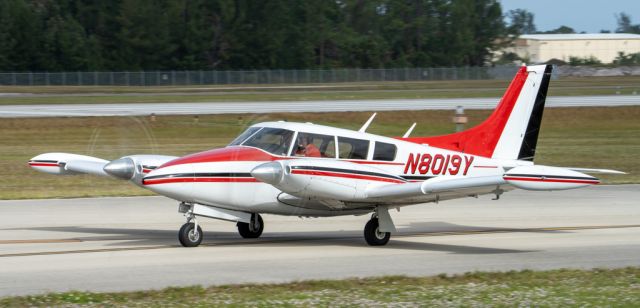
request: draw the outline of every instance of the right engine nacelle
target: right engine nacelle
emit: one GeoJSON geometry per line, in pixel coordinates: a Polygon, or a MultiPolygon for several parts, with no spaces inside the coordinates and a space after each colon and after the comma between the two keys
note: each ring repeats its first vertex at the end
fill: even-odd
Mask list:
{"type": "Polygon", "coordinates": [[[252,176],[261,181],[269,184],[291,195],[302,198],[326,199],[348,201],[365,200],[367,196],[366,192],[369,187],[387,185],[391,183],[405,183],[405,180],[397,176],[387,173],[380,169],[364,165],[343,161],[320,159],[296,159],[294,160],[269,162],[258,166],[251,171],[252,176]]]}

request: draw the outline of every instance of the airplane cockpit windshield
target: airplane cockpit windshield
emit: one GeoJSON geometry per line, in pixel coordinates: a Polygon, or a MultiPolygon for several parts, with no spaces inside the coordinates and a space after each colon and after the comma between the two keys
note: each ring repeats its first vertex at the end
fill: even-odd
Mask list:
{"type": "Polygon", "coordinates": [[[256,132],[262,128],[260,127],[250,127],[232,141],[228,146],[230,146],[239,145],[256,132]]]}
{"type": "MultiPolygon", "coordinates": [[[[259,148],[273,154],[278,155],[286,156],[290,147],[293,138],[294,132],[289,130],[277,128],[263,128],[254,133],[245,141],[240,143],[241,145],[259,148]]],[[[250,130],[248,130],[240,136],[242,136],[250,130]]],[[[232,145],[234,145],[232,141],[232,145]]]]}

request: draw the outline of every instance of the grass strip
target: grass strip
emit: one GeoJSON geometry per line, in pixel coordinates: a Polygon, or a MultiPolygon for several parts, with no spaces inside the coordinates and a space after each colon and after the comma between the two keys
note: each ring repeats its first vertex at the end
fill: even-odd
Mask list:
{"type": "Polygon", "coordinates": [[[440,275],[432,277],[416,277],[394,276],[358,279],[305,281],[280,284],[248,284],[207,287],[196,286],[167,288],[161,290],[115,293],[67,292],[33,296],[0,298],[0,307],[36,307],[55,306],[104,307],[117,306],[140,307],[175,306],[208,307],[296,307],[301,306],[308,307],[387,306],[410,307],[418,306],[425,307],[518,307],[522,306],[553,307],[640,307],[640,268],[629,267],[620,269],[570,270],[566,269],[546,271],[477,272],[454,276],[440,275]]]}

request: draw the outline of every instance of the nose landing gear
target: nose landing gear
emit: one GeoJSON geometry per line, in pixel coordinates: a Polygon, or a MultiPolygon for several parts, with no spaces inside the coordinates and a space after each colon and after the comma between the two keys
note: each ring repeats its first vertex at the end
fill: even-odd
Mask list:
{"type": "Polygon", "coordinates": [[[178,235],[178,239],[182,246],[187,247],[194,247],[199,246],[203,239],[203,232],[200,226],[197,225],[197,222],[186,222],[180,229],[178,235]]]}

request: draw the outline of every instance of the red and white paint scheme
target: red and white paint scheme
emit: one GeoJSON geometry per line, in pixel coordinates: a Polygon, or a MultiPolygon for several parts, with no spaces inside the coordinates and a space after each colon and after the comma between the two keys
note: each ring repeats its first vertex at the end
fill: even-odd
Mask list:
{"type": "Polygon", "coordinates": [[[28,164],[36,170],[56,174],[86,173],[113,177],[130,181],[134,184],[179,201],[179,211],[185,214],[187,221],[178,232],[181,245],[190,247],[199,245],[204,236],[196,218],[201,216],[236,222],[240,234],[246,238],[257,238],[262,234],[264,223],[259,213],[308,217],[373,214],[363,233],[369,245],[385,245],[395,228],[388,209],[409,205],[487,194],[499,195],[515,188],[530,190],[559,190],[583,187],[599,183],[598,179],[584,173],[621,173],[615,170],[553,167],[534,165],[533,161],[552,67],[541,65],[520,68],[494,112],[482,123],[463,132],[433,137],[408,137],[413,127],[402,138],[393,138],[365,133],[374,116],[358,131],[347,130],[308,123],[274,122],[261,123],[251,126],[226,147],[180,157],[153,155],[133,155],[110,161],[87,156],[62,153],[49,153],[36,156],[28,164]]]}

